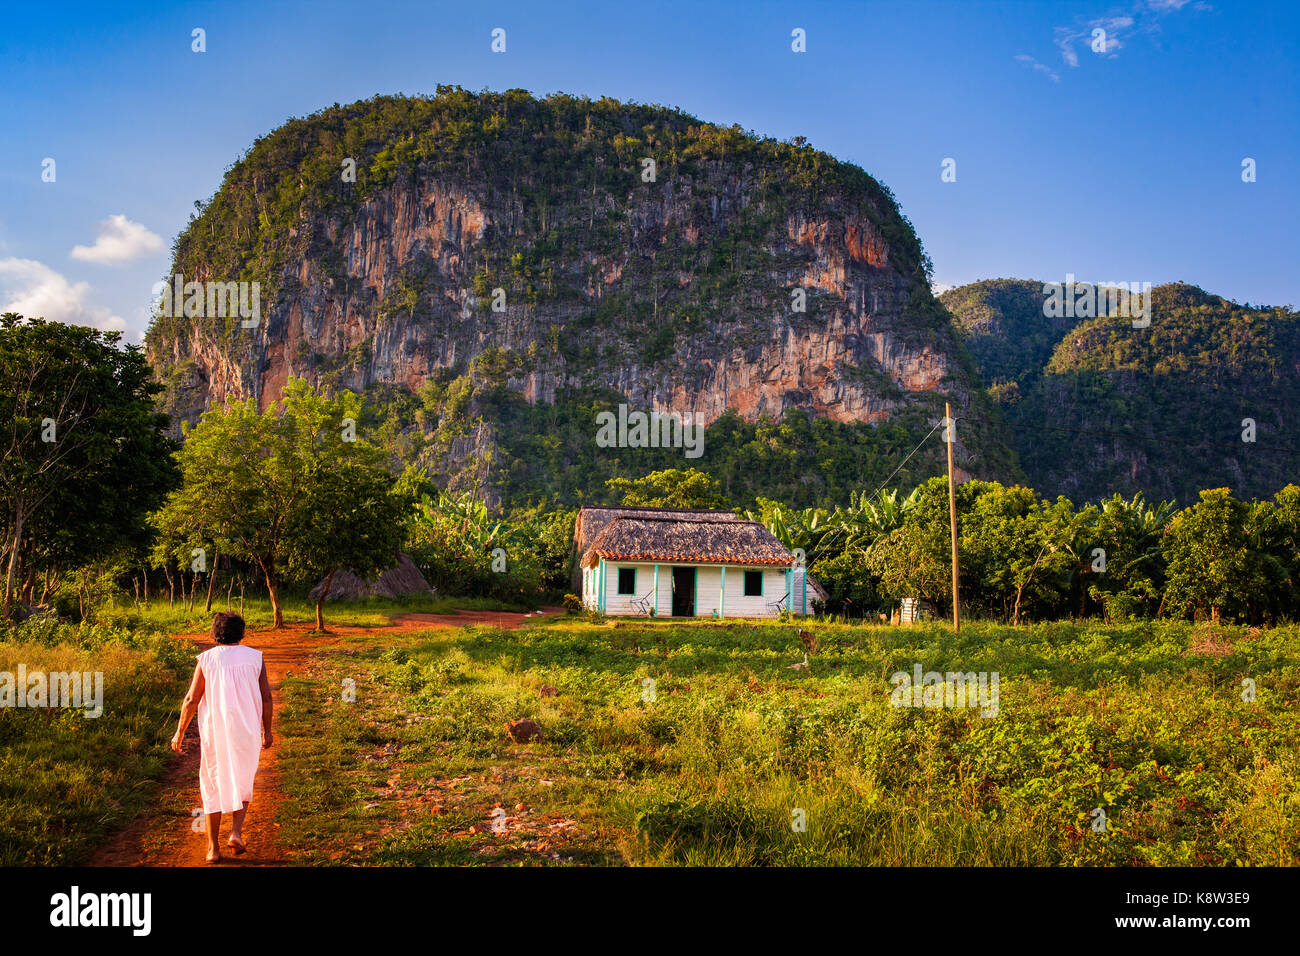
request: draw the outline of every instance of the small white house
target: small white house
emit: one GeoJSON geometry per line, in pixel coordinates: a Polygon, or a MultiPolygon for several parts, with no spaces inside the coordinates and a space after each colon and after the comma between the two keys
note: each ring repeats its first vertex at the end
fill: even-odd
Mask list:
{"type": "Polygon", "coordinates": [[[608,614],[671,617],[774,617],[786,609],[805,614],[809,609],[809,578],[796,564],[795,556],[760,523],[740,520],[730,512],[601,509],[611,512],[579,558],[583,605],[608,614]]]}

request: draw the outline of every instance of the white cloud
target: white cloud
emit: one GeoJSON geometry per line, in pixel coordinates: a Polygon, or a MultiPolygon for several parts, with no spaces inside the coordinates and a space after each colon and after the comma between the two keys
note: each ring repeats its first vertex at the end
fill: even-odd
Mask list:
{"type": "Polygon", "coordinates": [[[0,312],[16,312],[30,318],[39,318],[108,330],[125,331],[125,321],[106,307],[93,304],[90,300],[91,288],[86,282],[71,283],[66,277],[36,260],[9,257],[0,260],[0,312]]]}
{"type": "Polygon", "coordinates": [[[1047,74],[1053,82],[1059,82],[1060,78],[1056,72],[1046,65],[1038,61],[1033,57],[1026,54],[1017,54],[1014,59],[1029,66],[1034,70],[1047,74]]]}
{"type": "Polygon", "coordinates": [[[1060,50],[1064,61],[1071,67],[1078,67],[1079,59],[1075,46],[1080,44],[1091,53],[1094,40],[1093,31],[1099,29],[1105,31],[1105,55],[1114,56],[1116,51],[1122,48],[1131,34],[1135,22],[1132,16],[1117,16],[1096,18],[1089,21],[1081,27],[1055,27],[1056,44],[1060,50]]]}
{"type": "Polygon", "coordinates": [[[118,214],[100,222],[96,229],[96,240],[93,246],[75,245],[70,254],[73,259],[104,265],[122,264],[164,250],[163,239],[142,225],[128,220],[125,215],[118,214]]]}
{"type": "MultiPolygon", "coordinates": [[[[1193,10],[1204,12],[1212,9],[1209,4],[1190,0],[1136,0],[1129,12],[1116,15],[1100,17],[1085,21],[1077,19],[1073,26],[1059,26],[1054,28],[1054,41],[1065,64],[1072,68],[1078,67],[1080,62],[1079,48],[1091,54],[1115,58],[1120,50],[1136,35],[1158,33],[1160,29],[1160,18],[1180,11],[1190,3],[1193,10]],[[1097,53],[1092,50],[1094,29],[1105,30],[1105,50],[1097,53]]],[[[1024,62],[1032,59],[1022,55],[1015,58],[1024,62]]]]}

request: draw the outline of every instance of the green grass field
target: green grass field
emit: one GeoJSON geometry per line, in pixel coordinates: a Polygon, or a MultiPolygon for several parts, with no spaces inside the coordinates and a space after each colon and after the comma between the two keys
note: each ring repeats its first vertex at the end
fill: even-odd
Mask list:
{"type": "Polygon", "coordinates": [[[136,621],[131,629],[95,623],[73,626],[41,621],[0,631],[0,672],[17,673],[20,664],[31,672],[103,672],[103,714],[89,719],[78,708],[0,709],[0,866],[82,864],[107,835],[148,807],[169,759],[168,741],[174,729],[178,705],[192,669],[192,658],[181,644],[169,639],[161,628],[136,621]]]}
{"type": "MultiPolygon", "coordinates": [[[[20,663],[28,672],[103,672],[104,714],[91,719],[72,709],[0,707],[0,865],[66,865],[84,863],[105,837],[149,807],[171,756],[168,745],[194,664],[193,649],[167,635],[207,630],[212,619],[199,602],[193,613],[155,601],[146,611],[111,606],[97,610],[94,622],[72,625],[45,620],[0,627],[0,672],[17,673],[20,663]]],[[[511,608],[493,600],[413,598],[399,602],[374,600],[327,606],[327,626],[385,627],[393,614],[410,611],[447,614],[459,607],[490,610],[511,608]]],[[[251,628],[270,626],[272,617],[268,599],[246,600],[244,612],[251,628]]],[[[304,597],[289,595],[284,604],[287,620],[314,621],[314,608],[304,597]]],[[[223,600],[214,602],[213,610],[225,610],[223,600]]]]}
{"type": "MultiPolygon", "coordinates": [[[[1300,860],[1300,627],[1263,631],[1178,624],[967,625],[957,639],[939,623],[900,628],[805,624],[819,639],[808,670],[789,669],[804,653],[792,624],[612,621],[594,625],[568,616],[512,631],[477,627],[346,637],[285,682],[278,732],[285,803],[280,836],[299,862],[347,864],[992,865],[1290,865],[1300,860]],[[891,673],[925,670],[999,673],[998,714],[988,718],[971,709],[891,707],[891,673]],[[544,741],[514,744],[504,724],[522,717],[538,722],[544,741]],[[1242,699],[1245,678],[1254,681],[1254,700],[1242,699]],[[345,679],[355,683],[355,701],[344,700],[345,679]]],[[[0,634],[0,670],[103,670],[106,713],[94,720],[73,711],[0,709],[0,865],[82,863],[108,834],[146,809],[155,793],[193,653],[165,634],[202,629],[204,620],[155,607],[150,613],[114,612],[79,627],[38,622],[0,634]]],[[[374,603],[334,610],[336,625],[381,626],[395,613],[446,606],[374,603]]],[[[247,603],[252,624],[269,624],[269,608],[247,603]]],[[[290,620],[310,620],[309,606],[289,605],[290,620]]]]}
{"type": "Polygon", "coordinates": [[[1291,865],[1300,860],[1300,713],[1300,627],[1265,631],[1172,624],[968,625],[957,638],[940,623],[901,628],[808,624],[819,640],[808,671],[788,669],[803,654],[793,626],[749,623],[583,622],[568,617],[515,631],[475,627],[350,640],[286,683],[281,727],[285,841],[299,848],[301,862],[350,864],[993,865],[1291,865]],[[999,713],[987,718],[970,709],[891,707],[889,675],[918,663],[926,670],[999,672],[999,713]],[[546,740],[515,745],[503,725],[521,717],[538,721],[546,740]],[[355,682],[356,702],[342,700],[345,679],[355,682]],[[1255,700],[1243,700],[1244,678],[1255,681],[1255,700]]]}

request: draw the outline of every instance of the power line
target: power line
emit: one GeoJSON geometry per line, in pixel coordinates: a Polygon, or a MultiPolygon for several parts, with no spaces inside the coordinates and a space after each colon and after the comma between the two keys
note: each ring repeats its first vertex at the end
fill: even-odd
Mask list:
{"type": "Polygon", "coordinates": [[[870,496],[872,498],[887,486],[889,482],[915,454],[928,439],[945,421],[941,418],[920,441],[900,464],[870,496]]]}
{"type": "MultiPolygon", "coordinates": [[[[867,498],[860,499],[866,501],[874,499],[877,494],[887,486],[890,481],[916,453],[935,431],[945,423],[945,419],[940,419],[920,441],[878,488],[867,498]]],[[[842,525],[834,528],[821,539],[820,546],[824,546],[828,541],[833,541],[836,535],[844,531],[844,526],[842,525]]]]}

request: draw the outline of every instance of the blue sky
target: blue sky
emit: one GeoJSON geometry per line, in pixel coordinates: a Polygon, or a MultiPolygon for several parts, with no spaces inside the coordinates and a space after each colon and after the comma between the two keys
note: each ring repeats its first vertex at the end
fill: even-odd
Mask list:
{"type": "Polygon", "coordinates": [[[996,277],[1092,281],[1188,281],[1241,302],[1300,305],[1300,75],[1300,4],[1209,0],[1123,0],[1119,2],[536,3],[318,3],[20,4],[6,9],[0,61],[0,307],[143,334],[152,284],[167,273],[170,246],[196,201],[217,190],[224,170],[257,138],[290,117],[381,93],[431,93],[437,84],[610,96],[679,107],[701,118],[780,138],[803,135],[815,146],[861,166],[891,188],[934,262],[937,287],[996,277]],[[490,52],[490,32],[506,29],[506,53],[490,52]],[[205,29],[207,53],[191,52],[191,30],[205,29]],[[793,29],[806,30],[807,53],[791,51],[793,29]],[[1257,182],[1242,183],[1241,163],[1256,160],[1257,182]],[[941,182],[943,159],[956,160],[956,182],[941,182]],[[1093,28],[1106,29],[1106,53],[1093,52],[1093,28]],[[55,159],[55,182],[42,182],[44,159],[55,159]]]}

